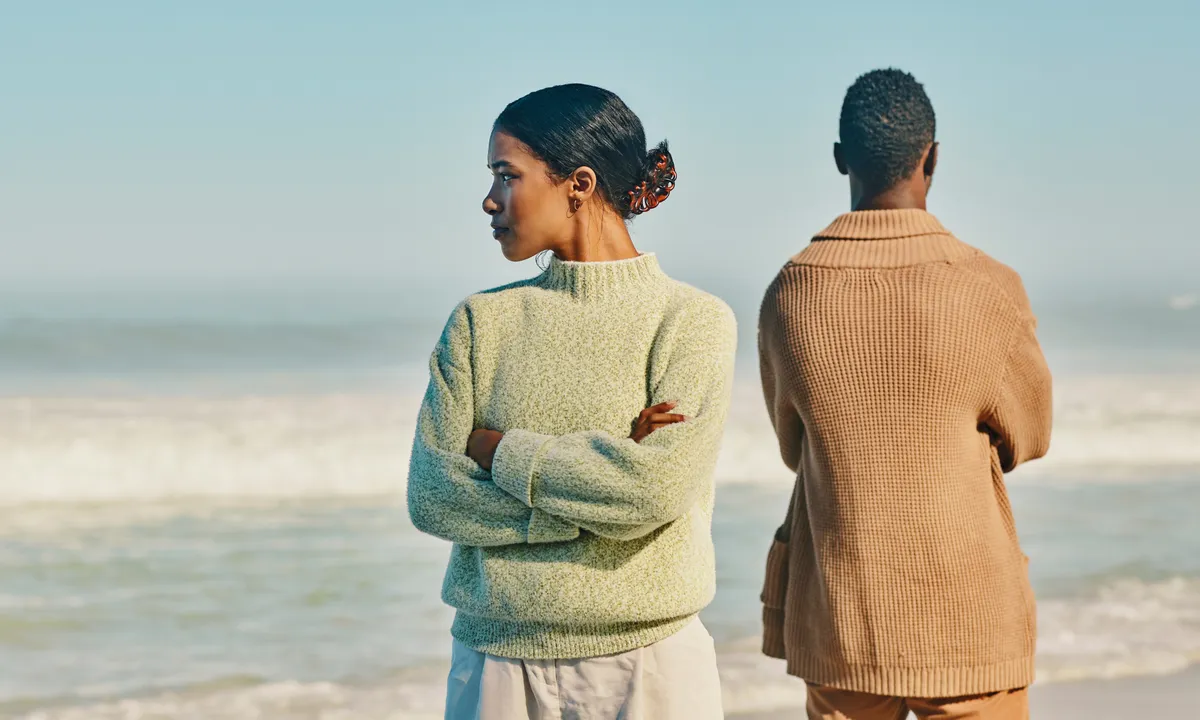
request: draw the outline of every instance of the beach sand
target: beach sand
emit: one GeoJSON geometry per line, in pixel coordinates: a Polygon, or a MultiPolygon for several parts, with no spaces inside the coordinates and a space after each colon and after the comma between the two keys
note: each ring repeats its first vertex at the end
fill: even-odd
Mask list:
{"type": "MultiPolygon", "coordinates": [[[[1041,685],[1035,685],[1031,692],[1031,719],[1036,720],[1126,720],[1157,718],[1173,720],[1200,720],[1200,667],[1194,666],[1182,672],[1165,676],[1147,676],[1041,685]]],[[[799,708],[778,711],[729,715],[730,720],[798,720],[805,716],[799,708]]]]}

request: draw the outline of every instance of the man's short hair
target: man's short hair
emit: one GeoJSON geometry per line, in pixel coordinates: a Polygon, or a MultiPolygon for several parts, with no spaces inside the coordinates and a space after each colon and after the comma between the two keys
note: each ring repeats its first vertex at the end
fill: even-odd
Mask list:
{"type": "Polygon", "coordinates": [[[910,74],[897,69],[890,68],[872,71],[860,76],[847,91],[841,111],[839,129],[845,162],[865,183],[871,190],[882,191],[909,177],[915,171],[925,149],[935,140],[935,113],[922,85],[910,74]]]}

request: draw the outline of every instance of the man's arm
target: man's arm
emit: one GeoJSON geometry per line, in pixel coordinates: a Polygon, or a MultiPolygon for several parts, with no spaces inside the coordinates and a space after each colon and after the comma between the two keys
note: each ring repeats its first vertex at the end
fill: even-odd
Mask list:
{"type": "MultiPolygon", "coordinates": [[[[767,290],[760,310],[758,330],[758,346],[760,374],[765,403],[776,435],[783,461],[788,468],[798,473],[803,439],[803,424],[786,388],[781,386],[778,368],[786,367],[780,354],[783,336],[779,302],[781,278],[777,278],[767,290]]],[[[798,495],[803,495],[802,479],[798,474],[783,522],[776,531],[768,553],[766,568],[760,599],[763,605],[763,652],[770,657],[785,658],[785,609],[789,575],[790,535],[798,495]]]]}
{"type": "Polygon", "coordinates": [[[1036,336],[1036,321],[1023,288],[1018,285],[1020,293],[1018,300],[1021,316],[1006,356],[1005,365],[993,399],[982,419],[991,432],[1004,472],[1010,472],[1022,463],[1042,457],[1049,451],[1052,421],[1052,383],[1051,374],[1036,336]]]}
{"type": "Polygon", "coordinates": [[[785,387],[780,385],[778,368],[786,366],[780,353],[786,349],[782,347],[782,320],[779,310],[779,291],[780,281],[776,280],[767,291],[760,310],[758,336],[759,363],[761,382],[768,413],[777,437],[782,459],[786,466],[794,472],[798,470],[804,430],[802,421],[785,387]]]}

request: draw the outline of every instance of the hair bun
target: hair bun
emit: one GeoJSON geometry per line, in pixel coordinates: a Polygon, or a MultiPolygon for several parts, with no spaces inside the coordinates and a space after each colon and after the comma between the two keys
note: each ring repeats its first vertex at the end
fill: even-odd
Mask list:
{"type": "Polygon", "coordinates": [[[643,171],[643,180],[628,193],[630,200],[630,212],[635,215],[643,213],[658,206],[661,202],[665,201],[674,188],[677,180],[677,171],[666,141],[651,149],[647,154],[643,171]]]}

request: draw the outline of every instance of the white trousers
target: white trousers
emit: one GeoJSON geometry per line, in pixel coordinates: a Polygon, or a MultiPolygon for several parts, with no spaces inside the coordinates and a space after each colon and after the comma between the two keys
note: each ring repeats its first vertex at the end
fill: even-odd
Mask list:
{"type": "Polygon", "coordinates": [[[614,655],[570,660],[527,660],[503,658],[481,653],[454,641],[448,684],[445,720],[721,720],[723,715],[713,639],[697,617],[679,632],[653,645],[614,655]]]}

